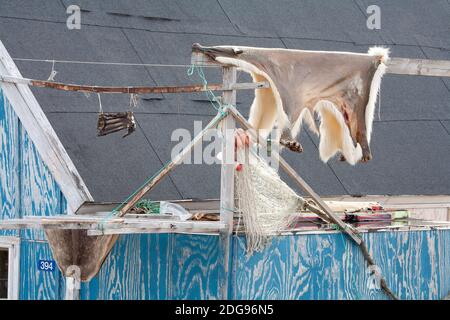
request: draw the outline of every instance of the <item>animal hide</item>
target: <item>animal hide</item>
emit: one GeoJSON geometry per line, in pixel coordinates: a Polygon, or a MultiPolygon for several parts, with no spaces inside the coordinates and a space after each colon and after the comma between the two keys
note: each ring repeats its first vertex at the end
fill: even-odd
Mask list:
{"type": "Polygon", "coordinates": [[[236,66],[251,75],[254,82],[267,81],[271,84],[269,88],[255,90],[255,97],[251,107],[249,121],[256,129],[265,129],[260,133],[269,132],[276,126],[281,130],[279,143],[295,151],[302,151],[301,145],[295,139],[299,132],[303,121],[307,122],[313,131],[320,134],[319,150],[321,159],[325,162],[339,152],[347,162],[353,165],[361,160],[365,162],[373,158],[369,147],[376,101],[382,77],[385,72],[389,49],[374,47],[366,54],[343,52],[334,52],[225,46],[204,47],[198,44],[193,44],[193,51],[201,52],[221,63],[236,66]],[[314,113],[318,114],[320,121],[318,130],[313,117],[314,113]]]}

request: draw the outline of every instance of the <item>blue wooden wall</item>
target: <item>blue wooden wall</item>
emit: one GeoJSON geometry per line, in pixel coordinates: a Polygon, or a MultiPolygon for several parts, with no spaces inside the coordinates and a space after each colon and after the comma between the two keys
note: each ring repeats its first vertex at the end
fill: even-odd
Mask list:
{"type": "MultiPolygon", "coordinates": [[[[232,278],[230,299],[387,299],[384,294],[370,286],[371,278],[359,249],[339,232],[326,234],[294,235],[276,237],[263,253],[256,253],[251,256],[245,255],[245,239],[233,237],[232,278]]],[[[219,264],[219,238],[212,236],[169,235],[130,235],[122,236],[97,277],[82,287],[82,299],[220,299],[218,288],[219,264]]],[[[450,230],[427,230],[429,231],[368,233],[363,236],[389,285],[401,299],[440,299],[450,293],[450,230]]]]}
{"type": "MultiPolygon", "coordinates": [[[[385,299],[384,293],[370,288],[369,274],[359,249],[340,233],[279,236],[262,252],[248,257],[245,253],[245,241],[241,238],[233,237],[231,288],[229,299],[385,299]]],[[[220,299],[218,284],[221,258],[219,254],[219,238],[214,236],[154,234],[122,236],[116,244],[97,277],[90,282],[82,284],[81,299],[220,299]]],[[[447,295],[450,289],[450,229],[408,232],[386,232],[363,234],[364,239],[393,291],[402,299],[439,299],[447,295]]],[[[39,156],[8,101],[0,89],[0,219],[17,218],[27,215],[42,215],[63,214],[66,209],[66,202],[59,188],[39,156]]],[[[64,279],[59,271],[49,272],[37,271],[38,260],[53,258],[42,232],[24,230],[4,232],[0,235],[14,235],[21,238],[20,277],[20,299],[62,299],[64,295],[64,279]]]]}
{"type": "MultiPolygon", "coordinates": [[[[66,202],[63,195],[46,166],[42,161],[32,142],[20,122],[2,89],[0,89],[0,219],[19,218],[28,215],[48,215],[61,214],[66,211],[66,202]]],[[[61,284],[63,280],[59,271],[51,272],[40,272],[37,268],[39,259],[52,259],[52,254],[42,231],[26,230],[19,231],[0,231],[0,235],[16,236],[21,238],[20,259],[20,285],[19,294],[21,299],[57,299],[63,296],[60,290],[61,284]]]]}

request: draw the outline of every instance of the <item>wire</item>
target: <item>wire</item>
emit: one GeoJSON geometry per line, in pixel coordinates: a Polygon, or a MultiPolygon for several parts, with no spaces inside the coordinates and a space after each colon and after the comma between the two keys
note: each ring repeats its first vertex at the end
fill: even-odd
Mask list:
{"type": "MultiPolygon", "coordinates": [[[[21,58],[13,58],[13,60],[18,61],[41,62],[49,63],[72,64],[98,65],[104,65],[127,66],[132,66],[155,67],[167,67],[182,68],[191,67],[191,65],[183,64],[165,64],[147,63],[149,64],[141,63],[132,63],[112,62],[90,61],[66,60],[43,59],[21,58]]],[[[214,65],[206,65],[203,67],[219,67],[214,65]]]]}

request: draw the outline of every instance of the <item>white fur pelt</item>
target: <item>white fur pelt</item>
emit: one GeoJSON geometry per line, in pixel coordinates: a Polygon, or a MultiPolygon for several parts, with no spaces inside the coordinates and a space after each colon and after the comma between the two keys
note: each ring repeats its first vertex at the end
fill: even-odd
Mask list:
{"type": "MultiPolygon", "coordinates": [[[[346,160],[349,164],[354,165],[362,158],[362,150],[360,144],[354,145],[350,132],[341,113],[339,112],[337,107],[330,101],[322,100],[315,105],[314,111],[319,115],[320,121],[320,129],[319,127],[320,137],[319,150],[321,161],[326,162],[338,152],[340,152],[345,156],[346,160]]],[[[368,54],[374,56],[379,56],[381,62],[377,69],[371,82],[368,103],[365,110],[365,119],[368,144],[370,144],[372,131],[375,107],[381,83],[381,80],[386,71],[386,64],[389,58],[389,49],[377,47],[373,47],[369,49],[368,54]]]]}
{"type": "Polygon", "coordinates": [[[370,143],[373,124],[374,115],[376,103],[379,93],[382,78],[386,72],[387,67],[386,66],[389,60],[389,49],[380,47],[373,47],[368,50],[368,54],[373,56],[377,56],[381,57],[381,62],[376,71],[371,84],[370,91],[369,100],[366,109],[365,117],[368,143],[370,143]]]}
{"type": "Polygon", "coordinates": [[[319,130],[320,134],[319,151],[320,157],[323,162],[327,162],[332,157],[339,151],[345,156],[348,163],[354,165],[362,158],[362,150],[359,142],[355,148],[348,128],[342,115],[334,104],[326,100],[321,100],[316,104],[315,109],[320,118],[320,125],[319,130]]]}
{"type": "MultiPolygon", "coordinates": [[[[307,123],[309,128],[315,133],[320,135],[319,151],[321,160],[326,162],[337,153],[340,152],[344,155],[348,163],[355,165],[362,157],[362,150],[360,144],[354,145],[349,130],[345,123],[343,116],[332,102],[324,100],[319,101],[314,108],[314,112],[317,113],[321,122],[318,131],[315,123],[314,118],[310,110],[304,109],[295,123],[290,124],[286,113],[283,108],[282,100],[273,80],[263,71],[252,64],[242,60],[226,57],[217,57],[216,61],[226,64],[235,65],[240,69],[250,74],[255,82],[264,81],[269,81],[270,88],[255,90],[255,98],[251,107],[249,121],[254,128],[263,129],[261,135],[266,136],[275,125],[279,128],[291,127],[290,128],[294,137],[299,134],[303,122],[307,123]]],[[[375,108],[382,78],[386,71],[386,65],[389,59],[389,48],[373,47],[368,50],[368,55],[380,57],[380,63],[371,82],[368,102],[365,113],[365,119],[367,135],[367,139],[369,143],[371,138],[375,108]]]]}

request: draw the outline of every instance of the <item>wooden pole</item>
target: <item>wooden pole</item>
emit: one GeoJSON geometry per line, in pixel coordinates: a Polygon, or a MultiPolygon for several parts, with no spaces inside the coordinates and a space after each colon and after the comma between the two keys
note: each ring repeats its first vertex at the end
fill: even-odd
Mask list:
{"type": "Polygon", "coordinates": [[[204,135],[206,134],[207,130],[214,127],[223,120],[224,117],[228,114],[228,110],[224,110],[223,112],[219,112],[208,124],[203,131],[199,133],[188,146],[187,146],[173,159],[152,179],[146,184],[139,189],[134,195],[120,210],[118,216],[121,217],[125,215],[141,198],[158,184],[172,169],[178,165],[189,155],[191,151],[197,144],[201,142],[204,135]]]}
{"type": "MultiPolygon", "coordinates": [[[[235,118],[229,114],[222,123],[221,131],[223,139],[222,144],[221,184],[220,195],[220,221],[226,224],[226,228],[220,234],[220,247],[223,258],[223,274],[221,278],[220,287],[222,299],[228,299],[229,292],[231,261],[230,257],[231,255],[231,236],[233,228],[234,200],[234,179],[235,167],[234,163],[235,153],[234,139],[235,125],[235,118]]],[[[223,85],[226,87],[232,87],[236,82],[237,72],[235,67],[223,66],[223,85]]],[[[232,106],[236,104],[236,90],[228,90],[223,92],[222,101],[223,104],[232,106]]]]}
{"type": "Polygon", "coordinates": [[[145,86],[130,86],[120,87],[100,86],[86,85],[72,84],[23,78],[0,75],[0,81],[2,82],[18,84],[25,84],[31,86],[43,88],[49,88],[64,91],[71,91],[89,93],[108,93],[131,94],[153,94],[183,93],[200,92],[208,90],[216,91],[231,90],[252,90],[270,87],[268,82],[243,83],[235,83],[230,86],[223,84],[208,84],[207,88],[203,85],[171,86],[153,86],[149,87],[145,86]]]}
{"type": "Polygon", "coordinates": [[[65,300],[79,300],[80,298],[81,275],[81,272],[79,267],[75,265],[72,265],[67,268],[66,273],[67,274],[65,278],[66,282],[65,283],[65,300]]]}

